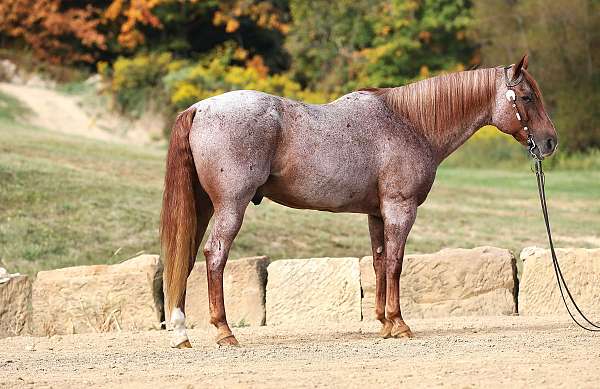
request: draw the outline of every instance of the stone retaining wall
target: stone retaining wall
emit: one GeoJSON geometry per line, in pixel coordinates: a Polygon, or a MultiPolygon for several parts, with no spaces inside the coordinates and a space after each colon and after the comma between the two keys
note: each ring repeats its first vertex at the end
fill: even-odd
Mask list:
{"type": "Polygon", "coordinates": [[[143,330],[160,328],[163,312],[162,289],[162,263],[157,255],[142,255],[119,264],[113,265],[80,266],[39,272],[33,284],[32,296],[33,318],[33,330],[35,335],[44,335],[95,332],[103,332],[111,330],[143,330]]]}
{"type": "MultiPolygon", "coordinates": [[[[157,255],[144,255],[116,265],[83,266],[39,272],[33,284],[26,276],[0,278],[0,337],[28,333],[30,329],[37,335],[160,328],[163,319],[162,264],[157,255]]],[[[522,280],[517,288],[515,257],[507,250],[489,247],[470,249],[447,249],[431,254],[405,256],[401,281],[401,301],[404,318],[417,318],[474,315],[507,315],[517,311],[515,293],[519,292],[519,313],[527,315],[565,313],[559,296],[548,250],[532,248],[525,249],[521,254],[524,264],[522,280]]],[[[224,286],[227,314],[231,326],[290,324],[298,325],[304,322],[342,322],[374,319],[374,273],[371,257],[357,258],[319,258],[280,260],[270,263],[267,257],[253,257],[229,261],[224,274],[224,286]]],[[[585,312],[600,312],[600,249],[559,249],[558,254],[566,279],[577,301],[585,312]]],[[[207,327],[209,321],[205,264],[198,261],[189,277],[186,302],[187,323],[191,327],[207,327]]]]}
{"type": "Polygon", "coordinates": [[[308,259],[277,260],[268,266],[268,279],[266,295],[266,321],[268,325],[285,324],[297,324],[305,322],[338,322],[361,321],[361,299],[360,270],[358,258],[314,258],[308,259]]]}
{"type": "MultiPolygon", "coordinates": [[[[523,250],[520,256],[523,261],[523,272],[519,295],[519,312],[524,315],[540,315],[561,313],[568,314],[560,296],[549,250],[531,247],[523,250]]],[[[566,282],[576,302],[584,313],[600,313],[600,249],[581,249],[572,248],[556,250],[558,260],[566,282]]]]}
{"type": "MultiPolygon", "coordinates": [[[[228,261],[224,273],[224,294],[225,304],[228,321],[231,326],[259,326],[265,324],[265,291],[267,280],[267,267],[270,260],[265,256],[261,256],[228,261]]],[[[205,262],[196,262],[187,282],[186,303],[186,323],[190,328],[197,327],[209,327],[209,317],[206,266],[205,262]]]]}
{"type": "Polygon", "coordinates": [[[28,276],[20,275],[10,275],[7,273],[0,275],[0,338],[8,336],[14,336],[30,332],[31,316],[29,305],[31,294],[31,282],[28,276]]]}
{"type": "MultiPolygon", "coordinates": [[[[508,250],[491,247],[479,247],[472,249],[445,249],[433,254],[415,255],[407,255],[404,260],[400,284],[401,288],[400,300],[402,313],[405,318],[425,318],[450,316],[497,315],[508,315],[516,312],[515,292],[516,268],[515,258],[508,250]]],[[[362,303],[362,312],[365,319],[374,318],[375,278],[371,256],[361,258],[361,280],[364,296],[362,303]]]]}

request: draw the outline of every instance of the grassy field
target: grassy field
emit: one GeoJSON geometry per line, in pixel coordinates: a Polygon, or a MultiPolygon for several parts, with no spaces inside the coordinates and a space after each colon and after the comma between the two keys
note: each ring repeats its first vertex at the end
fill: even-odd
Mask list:
{"type": "MultiPolygon", "coordinates": [[[[0,264],[13,272],[34,273],[38,270],[83,264],[116,263],[141,252],[158,253],[157,227],[162,187],[164,148],[117,145],[59,134],[23,124],[26,110],[13,100],[0,95],[0,264]]],[[[508,248],[516,252],[528,245],[547,245],[533,176],[527,165],[507,170],[468,169],[449,166],[441,168],[429,199],[421,208],[407,248],[408,252],[432,252],[445,247],[468,247],[490,245],[508,248]]],[[[241,231],[231,253],[232,258],[261,254],[276,258],[335,256],[362,256],[370,253],[366,216],[294,210],[267,201],[257,207],[250,205],[241,231]]],[[[552,171],[547,174],[548,201],[558,246],[600,247],[600,173],[595,171],[552,171]]]]}

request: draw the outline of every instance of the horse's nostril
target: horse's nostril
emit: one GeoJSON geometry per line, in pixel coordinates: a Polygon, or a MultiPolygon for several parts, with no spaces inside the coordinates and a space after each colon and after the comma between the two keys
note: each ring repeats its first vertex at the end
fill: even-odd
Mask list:
{"type": "Polygon", "coordinates": [[[556,144],[553,138],[548,138],[546,142],[547,149],[550,153],[551,152],[554,150],[556,144]]]}

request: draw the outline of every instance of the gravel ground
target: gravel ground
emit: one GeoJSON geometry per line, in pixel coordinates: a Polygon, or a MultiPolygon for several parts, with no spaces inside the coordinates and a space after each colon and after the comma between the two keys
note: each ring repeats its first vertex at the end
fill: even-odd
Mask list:
{"type": "Polygon", "coordinates": [[[376,322],[316,327],[252,327],[234,329],[243,347],[237,348],[218,348],[212,342],[212,334],[203,330],[190,330],[190,336],[194,349],[178,350],[168,348],[168,333],[161,331],[66,335],[47,338],[19,337],[0,339],[0,388],[52,387],[56,388],[103,387],[208,387],[212,388],[251,387],[288,388],[305,387],[487,387],[560,387],[599,388],[600,381],[600,335],[587,333],[577,328],[564,317],[518,317],[501,317],[451,318],[408,321],[416,335],[414,339],[380,339],[375,335],[379,328],[376,322]]]}

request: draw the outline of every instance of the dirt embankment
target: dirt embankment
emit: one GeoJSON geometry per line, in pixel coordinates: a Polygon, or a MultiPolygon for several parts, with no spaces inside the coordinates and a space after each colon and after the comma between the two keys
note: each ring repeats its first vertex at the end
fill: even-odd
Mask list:
{"type": "Polygon", "coordinates": [[[460,387],[564,387],[595,388],[600,381],[600,335],[583,332],[562,316],[558,318],[500,317],[459,318],[409,321],[417,336],[413,339],[381,339],[376,336],[378,327],[376,322],[324,328],[249,327],[235,329],[242,347],[231,349],[216,348],[209,333],[199,330],[190,330],[190,336],[195,348],[187,350],[176,350],[167,348],[168,334],[161,331],[133,333],[114,333],[56,336],[49,338],[15,337],[0,340],[0,387],[12,388],[29,387],[212,387],[287,387],[460,387]]]}
{"type": "Polygon", "coordinates": [[[12,83],[0,82],[0,91],[17,98],[31,110],[32,114],[27,119],[31,124],[54,131],[100,140],[122,143],[147,144],[152,142],[153,137],[159,137],[164,126],[164,120],[159,114],[147,113],[141,118],[135,121],[124,118],[112,112],[106,107],[99,103],[99,97],[73,95],[62,93],[52,88],[39,85],[27,85],[12,83]]]}

